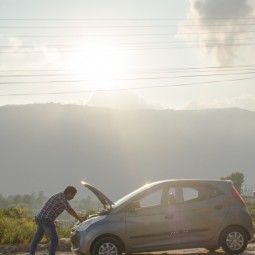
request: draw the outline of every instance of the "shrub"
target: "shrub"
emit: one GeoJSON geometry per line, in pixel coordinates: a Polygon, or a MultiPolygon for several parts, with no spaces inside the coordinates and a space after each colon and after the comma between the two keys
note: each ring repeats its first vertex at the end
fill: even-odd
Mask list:
{"type": "Polygon", "coordinates": [[[0,244],[26,243],[30,242],[31,239],[35,230],[35,225],[32,218],[29,217],[29,211],[25,209],[15,208],[8,208],[0,210],[0,244]]]}
{"type": "MultiPolygon", "coordinates": [[[[3,209],[0,209],[0,244],[7,244],[26,243],[30,243],[32,240],[36,230],[36,225],[33,218],[32,219],[30,215],[30,211],[24,208],[7,208],[3,209]]],[[[60,238],[66,238],[70,237],[71,230],[71,226],[65,226],[61,224],[57,226],[57,230],[60,238]]],[[[46,235],[42,241],[47,240],[46,235]]]]}
{"type": "Polygon", "coordinates": [[[30,213],[28,209],[24,208],[20,208],[8,207],[10,208],[1,209],[0,212],[0,217],[4,217],[18,219],[26,218],[30,218],[30,213]]]}
{"type": "Polygon", "coordinates": [[[255,206],[253,203],[252,205],[248,205],[248,208],[252,218],[253,222],[254,225],[255,223],[255,206]]]}

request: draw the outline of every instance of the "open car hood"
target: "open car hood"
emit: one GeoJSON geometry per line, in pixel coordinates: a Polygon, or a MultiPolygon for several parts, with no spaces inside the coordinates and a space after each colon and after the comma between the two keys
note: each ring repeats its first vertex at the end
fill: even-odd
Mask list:
{"type": "Polygon", "coordinates": [[[106,208],[108,207],[112,208],[112,205],[115,204],[100,191],[88,183],[84,182],[86,181],[81,181],[81,184],[95,194],[95,195],[103,205],[105,209],[106,208]]]}

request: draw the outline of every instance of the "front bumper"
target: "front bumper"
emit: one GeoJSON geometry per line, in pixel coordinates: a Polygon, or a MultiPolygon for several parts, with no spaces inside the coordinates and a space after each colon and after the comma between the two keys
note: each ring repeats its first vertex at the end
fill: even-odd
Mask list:
{"type": "Polygon", "coordinates": [[[70,239],[71,241],[71,251],[76,254],[81,254],[80,251],[80,233],[75,230],[73,231],[72,231],[70,239]]]}
{"type": "Polygon", "coordinates": [[[86,231],[82,231],[80,232],[76,230],[72,230],[71,237],[70,236],[71,244],[71,251],[76,254],[89,255],[91,255],[91,251],[90,250],[92,243],[94,239],[92,238],[94,237],[91,232],[86,231]]]}

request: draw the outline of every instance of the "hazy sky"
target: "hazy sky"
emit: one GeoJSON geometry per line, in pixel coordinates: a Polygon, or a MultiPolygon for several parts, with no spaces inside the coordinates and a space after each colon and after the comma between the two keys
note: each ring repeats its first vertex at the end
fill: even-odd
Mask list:
{"type": "Polygon", "coordinates": [[[239,107],[250,110],[255,110],[255,6],[254,1],[240,0],[130,0],[123,1],[117,0],[57,0],[0,0],[0,105],[55,102],[128,108],[185,109],[197,109],[207,107],[239,107]]]}

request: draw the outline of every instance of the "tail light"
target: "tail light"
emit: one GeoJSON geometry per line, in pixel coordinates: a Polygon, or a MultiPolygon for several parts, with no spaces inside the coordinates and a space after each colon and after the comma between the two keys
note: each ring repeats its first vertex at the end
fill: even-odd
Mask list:
{"type": "Polygon", "coordinates": [[[242,206],[247,207],[245,201],[244,200],[234,186],[232,188],[232,194],[235,198],[242,206]]]}

